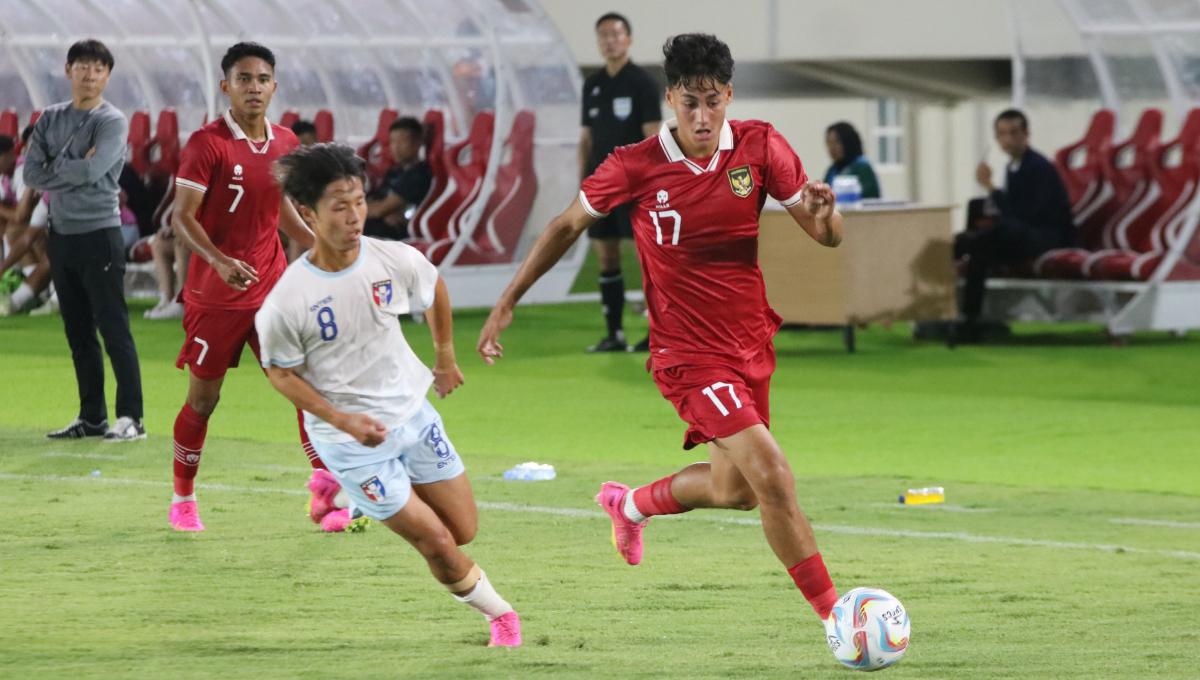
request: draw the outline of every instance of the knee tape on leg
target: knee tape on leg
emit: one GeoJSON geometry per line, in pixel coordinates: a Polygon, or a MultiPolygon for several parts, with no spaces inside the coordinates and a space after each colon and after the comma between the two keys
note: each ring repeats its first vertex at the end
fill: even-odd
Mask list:
{"type": "Polygon", "coordinates": [[[477,564],[473,564],[467,575],[463,578],[453,583],[442,584],[452,593],[457,593],[469,591],[477,584],[481,577],[482,572],[477,564]]]}

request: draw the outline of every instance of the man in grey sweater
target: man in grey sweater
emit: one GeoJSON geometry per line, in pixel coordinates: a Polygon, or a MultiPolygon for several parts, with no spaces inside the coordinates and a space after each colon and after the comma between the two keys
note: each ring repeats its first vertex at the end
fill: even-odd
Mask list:
{"type": "Polygon", "coordinates": [[[24,177],[27,185],[50,194],[50,229],[48,244],[52,275],[73,359],[81,406],[77,418],[63,429],[46,434],[51,439],[73,439],[102,435],[108,442],[144,439],[142,390],[137,352],[130,330],[124,291],[125,259],[120,227],[118,178],[124,163],[128,124],[124,115],[102,97],[114,63],[111,52],[98,40],[82,40],[69,47],[65,72],[71,84],[72,100],[47,107],[35,125],[24,165],[24,177]],[[99,328],[117,380],[116,423],[108,429],[103,358],[95,333],[99,328]]]}

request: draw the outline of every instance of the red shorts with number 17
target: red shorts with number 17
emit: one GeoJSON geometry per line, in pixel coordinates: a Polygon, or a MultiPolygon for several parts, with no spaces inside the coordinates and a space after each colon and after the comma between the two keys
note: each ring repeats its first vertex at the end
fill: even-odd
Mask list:
{"type": "Polygon", "coordinates": [[[747,360],[730,359],[727,363],[672,366],[652,371],[653,378],[663,396],[673,404],[681,419],[689,425],[682,444],[685,450],[718,438],[731,436],[760,423],[769,427],[769,386],[776,364],[773,344],[768,342],[760,352],[747,360]]]}
{"type": "Polygon", "coordinates": [[[214,380],[224,377],[228,368],[237,367],[245,345],[249,344],[255,356],[259,357],[259,343],[254,324],[256,309],[216,309],[200,307],[193,304],[185,306],[183,321],[186,338],[177,358],[176,366],[181,369],[187,364],[192,375],[204,380],[214,380]]]}

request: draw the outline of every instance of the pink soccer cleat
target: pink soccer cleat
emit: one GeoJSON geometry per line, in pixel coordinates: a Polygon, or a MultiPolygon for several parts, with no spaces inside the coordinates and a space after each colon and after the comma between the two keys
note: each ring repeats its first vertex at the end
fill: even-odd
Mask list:
{"type": "Polygon", "coordinates": [[[204,531],[205,528],[199,517],[196,501],[186,501],[172,504],[169,513],[169,521],[173,529],[178,531],[197,532],[204,531]]]}
{"type": "Polygon", "coordinates": [[[609,514],[613,524],[612,541],[621,557],[630,565],[636,565],[641,562],[643,551],[642,532],[645,524],[632,521],[625,516],[623,509],[625,498],[629,491],[628,487],[619,483],[610,481],[604,483],[595,498],[596,502],[609,514]]]}
{"type": "Polygon", "coordinates": [[[522,643],[521,626],[519,617],[515,611],[511,611],[490,621],[491,633],[488,647],[519,647],[522,643]]]}
{"type": "Polygon", "coordinates": [[[351,514],[349,509],[335,509],[326,513],[320,520],[321,531],[335,533],[345,531],[351,523],[352,519],[351,514]]]}
{"type": "Polygon", "coordinates": [[[334,499],[341,488],[335,477],[326,469],[315,469],[306,484],[311,493],[308,508],[310,519],[315,523],[320,524],[325,516],[337,509],[334,503],[334,499]]]}

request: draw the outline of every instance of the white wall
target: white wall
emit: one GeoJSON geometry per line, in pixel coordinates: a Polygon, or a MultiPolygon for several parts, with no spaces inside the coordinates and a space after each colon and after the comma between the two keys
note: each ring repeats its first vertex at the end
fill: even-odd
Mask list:
{"type": "MultiPolygon", "coordinates": [[[[633,59],[646,63],[660,61],[662,42],[670,35],[693,31],[712,32],[727,42],[736,59],[745,61],[792,60],[966,58],[1007,58],[1013,49],[1005,0],[826,0],[816,2],[802,0],[540,0],[543,7],[562,33],[580,64],[598,64],[593,22],[608,10],[627,15],[634,27],[633,59]]],[[[1068,44],[1078,50],[1079,40],[1054,0],[1040,0],[1032,8],[1038,18],[1039,40],[1051,44],[1068,44]]]]}

